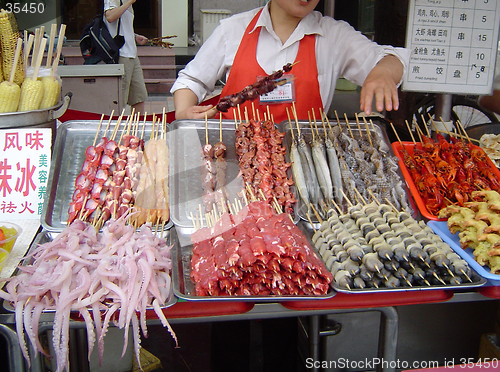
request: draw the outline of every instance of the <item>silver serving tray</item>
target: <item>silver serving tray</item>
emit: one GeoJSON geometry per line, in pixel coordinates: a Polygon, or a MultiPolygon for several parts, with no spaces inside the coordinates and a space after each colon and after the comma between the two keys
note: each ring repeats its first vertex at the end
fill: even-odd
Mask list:
{"type": "MultiPolygon", "coordinates": [[[[29,258],[30,253],[40,245],[52,241],[58,234],[44,230],[36,235],[26,255],[27,259],[21,262],[21,265],[28,265],[33,262],[33,258],[29,258]]],[[[172,245],[176,239],[176,234],[175,229],[170,229],[172,230],[160,232],[161,236],[165,237],[168,245],[172,245]]],[[[166,308],[172,306],[177,302],[177,297],[174,295],[173,284],[170,293],[169,298],[161,308],[166,308]]],[[[3,307],[7,310],[12,312],[16,311],[12,305],[9,301],[3,300],[3,307]]],[[[55,312],[55,310],[46,310],[45,313],[55,312]]],[[[17,275],[17,269],[13,275],[13,276],[17,275]]],[[[172,261],[174,267],[175,265],[175,261],[172,261]]],[[[152,310],[152,307],[147,308],[152,310]]]]}
{"type": "Polygon", "coordinates": [[[234,121],[226,120],[221,121],[212,119],[207,121],[205,127],[205,120],[177,120],[171,123],[169,130],[170,168],[170,216],[172,221],[176,226],[190,228],[194,226],[192,215],[199,217],[200,205],[203,212],[203,221],[205,208],[202,201],[201,168],[201,147],[206,144],[208,134],[208,142],[213,145],[220,141],[222,127],[222,141],[227,146],[226,157],[227,166],[226,177],[226,191],[231,201],[237,198],[243,188],[242,178],[238,177],[239,165],[235,149],[235,133],[236,127],[234,121]]]}
{"type": "MultiPolygon", "coordinates": [[[[471,269],[471,277],[472,283],[463,283],[458,285],[446,284],[447,285],[436,284],[420,286],[415,286],[411,287],[407,286],[403,286],[394,288],[384,287],[377,288],[349,289],[338,286],[334,281],[330,284],[337,292],[348,293],[381,293],[404,292],[412,291],[435,290],[460,290],[482,286],[486,284],[487,280],[478,274],[473,266],[469,265],[471,269]]],[[[309,243],[314,247],[311,239],[314,232],[310,223],[305,223],[301,221],[298,225],[308,239],[309,243]]],[[[322,257],[319,255],[323,263],[325,263],[322,257]]],[[[454,247],[450,245],[453,250],[454,247]]]]}
{"type": "MultiPolygon", "coordinates": [[[[173,267],[172,272],[173,290],[176,297],[187,300],[204,301],[238,301],[261,302],[275,302],[299,300],[303,300],[326,299],[334,297],[336,293],[331,285],[328,292],[324,295],[285,295],[281,296],[275,295],[260,296],[256,295],[250,296],[200,296],[196,295],[194,284],[190,277],[191,272],[190,263],[192,255],[193,244],[181,244],[181,242],[185,242],[190,238],[187,236],[181,236],[173,242],[172,255],[173,267]]],[[[313,246],[312,247],[316,254],[318,254],[313,246]]],[[[176,230],[175,228],[170,230],[176,230]]]]}
{"type": "MultiPolygon", "coordinates": [[[[46,230],[52,232],[60,232],[67,226],[68,210],[75,188],[75,181],[79,174],[85,158],[85,151],[87,147],[93,144],[99,125],[99,120],[91,120],[85,121],[68,121],[60,125],[57,130],[57,134],[54,146],[49,177],[47,185],[47,191],[42,211],[41,220],[42,227],[46,230]]],[[[143,139],[149,139],[152,129],[152,122],[145,122],[143,139]]],[[[98,136],[98,140],[104,135],[107,123],[105,120],[101,126],[98,136]]],[[[117,120],[113,120],[106,134],[109,137],[117,120]]],[[[124,121],[115,138],[118,142],[124,127],[124,121]]],[[[168,229],[173,225],[170,220],[163,228],[168,229]]],[[[142,133],[142,123],[139,127],[139,132],[142,133]]]]}
{"type": "MultiPolygon", "coordinates": [[[[359,128],[356,122],[349,122],[349,128],[344,120],[341,124],[342,130],[349,135],[352,132],[354,138],[359,139],[361,135],[364,139],[368,138],[369,132],[373,139],[374,134],[371,123],[368,130],[361,119],[359,128]]],[[[292,134],[290,128],[293,130],[293,135],[297,138],[297,130],[296,123],[292,122],[292,127],[287,120],[280,123],[278,127],[280,131],[286,133],[283,141],[287,150],[286,157],[287,161],[290,161],[290,149],[292,142],[292,134]]],[[[386,132],[377,121],[372,119],[376,133],[381,139],[382,143],[385,147],[387,154],[397,159],[395,156],[386,132]]],[[[409,211],[415,219],[418,215],[418,210],[404,179],[399,167],[397,173],[402,181],[408,202],[412,206],[413,210],[409,211]]],[[[309,221],[307,214],[307,206],[296,192],[297,203],[295,205],[295,214],[302,220],[309,221]]],[[[312,137],[312,130],[309,121],[298,121],[302,136],[310,144],[312,137]]],[[[320,118],[316,124],[319,135],[324,137],[324,129],[320,118]]],[[[318,219],[312,212],[309,220],[315,224],[319,223],[318,219]]],[[[345,199],[340,207],[344,210],[342,211],[347,211],[348,205],[345,199]]],[[[338,125],[336,121],[329,120],[332,127],[338,125]]],[[[355,204],[357,201],[350,201],[355,204]]]]}
{"type": "MultiPolygon", "coordinates": [[[[235,148],[235,137],[236,125],[234,120],[212,120],[177,120],[173,122],[169,126],[170,172],[170,218],[177,227],[188,228],[194,228],[193,217],[197,220],[200,216],[199,211],[201,206],[203,212],[202,223],[206,226],[202,196],[203,191],[201,183],[201,147],[206,144],[208,135],[208,142],[213,145],[220,141],[222,132],[222,141],[227,146],[226,158],[227,166],[225,191],[229,195],[228,199],[231,203],[235,199],[241,199],[243,187],[242,179],[238,176],[240,171],[239,164],[235,148]]],[[[295,223],[299,220],[298,216],[293,216],[295,223]]]]}

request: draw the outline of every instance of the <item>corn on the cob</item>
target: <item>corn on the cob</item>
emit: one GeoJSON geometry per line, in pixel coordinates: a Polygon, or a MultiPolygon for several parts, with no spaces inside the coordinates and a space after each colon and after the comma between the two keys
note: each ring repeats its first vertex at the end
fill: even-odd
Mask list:
{"type": "Polygon", "coordinates": [[[58,80],[52,76],[46,76],[41,79],[43,86],[43,97],[40,106],[41,109],[49,108],[54,106],[58,103],[61,90],[61,87],[58,80]]]}
{"type": "Polygon", "coordinates": [[[39,79],[35,79],[28,77],[25,78],[21,87],[21,93],[18,111],[28,111],[35,110],[39,109],[43,98],[43,82],[39,79]]]}
{"type": "MultiPolygon", "coordinates": [[[[0,11],[0,53],[2,56],[2,65],[3,79],[8,80],[10,75],[10,72],[12,68],[17,40],[20,36],[16,19],[13,13],[6,12],[3,8],[0,11]]],[[[24,79],[25,75],[24,65],[21,63],[16,65],[16,71],[13,82],[21,85],[24,79]]]]}
{"type": "Polygon", "coordinates": [[[16,112],[19,104],[21,89],[16,83],[11,83],[8,81],[3,81],[0,85],[0,113],[16,112]]]}

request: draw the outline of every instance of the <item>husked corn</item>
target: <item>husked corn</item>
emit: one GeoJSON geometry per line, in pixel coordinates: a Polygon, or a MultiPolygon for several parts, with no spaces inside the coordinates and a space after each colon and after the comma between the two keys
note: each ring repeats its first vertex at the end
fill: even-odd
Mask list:
{"type": "Polygon", "coordinates": [[[35,110],[39,109],[43,98],[43,84],[40,79],[34,80],[33,78],[27,77],[23,82],[21,86],[21,90],[20,101],[18,111],[28,111],[35,110]]]}
{"type": "MultiPolygon", "coordinates": [[[[3,8],[0,11],[0,54],[2,57],[2,71],[4,80],[9,80],[10,74],[14,59],[17,40],[20,36],[16,19],[13,13],[6,12],[3,8]]],[[[25,72],[23,63],[17,63],[16,70],[13,82],[20,85],[24,82],[25,72]]]]}
{"type": "Polygon", "coordinates": [[[7,81],[3,81],[0,85],[0,113],[16,112],[19,104],[21,89],[16,83],[11,83],[7,81]]]}
{"type": "Polygon", "coordinates": [[[41,109],[49,108],[54,106],[58,103],[61,89],[59,82],[57,79],[51,76],[46,76],[41,79],[43,86],[43,97],[40,106],[41,109]]]}

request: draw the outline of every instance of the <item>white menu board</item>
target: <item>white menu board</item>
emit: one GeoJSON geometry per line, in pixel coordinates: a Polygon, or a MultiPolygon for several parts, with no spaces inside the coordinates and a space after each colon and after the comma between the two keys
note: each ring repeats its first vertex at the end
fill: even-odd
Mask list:
{"type": "Polygon", "coordinates": [[[407,74],[404,79],[402,89],[406,91],[415,91],[457,94],[491,94],[495,71],[500,19],[500,0],[410,0],[406,40],[406,47],[411,50],[410,62],[407,74]]]}

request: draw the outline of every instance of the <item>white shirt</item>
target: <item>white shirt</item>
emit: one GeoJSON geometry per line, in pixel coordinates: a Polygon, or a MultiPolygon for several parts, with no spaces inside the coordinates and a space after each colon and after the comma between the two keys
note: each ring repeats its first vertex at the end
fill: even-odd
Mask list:
{"type": "MultiPolygon", "coordinates": [[[[123,57],[135,58],[137,55],[137,48],[135,40],[135,36],[133,24],[134,18],[134,14],[132,6],[131,6],[122,14],[120,24],[120,34],[124,36],[125,40],[125,44],[120,48],[120,56],[123,57]]],[[[120,6],[120,0],[104,0],[104,12],[110,9],[112,9],[120,6]]],[[[113,37],[117,34],[117,30],[118,20],[110,24],[104,16],[104,20],[112,37],[113,37]]]]}
{"type": "MultiPolygon", "coordinates": [[[[410,53],[408,49],[389,46],[381,46],[371,41],[344,21],[339,21],[315,11],[303,18],[287,41],[283,44],[273,29],[268,7],[266,5],[254,28],[262,27],[257,48],[257,61],[267,74],[281,69],[286,64],[294,61],[298,51],[299,42],[307,34],[316,34],[316,57],[320,90],[325,112],[329,109],[334,93],[337,80],[341,76],[361,86],[367,75],[380,59],[389,54],[395,55],[402,63],[406,74],[410,53]]],[[[179,73],[178,78],[172,87],[171,93],[183,88],[188,88],[196,94],[200,102],[215,89],[216,81],[227,76],[246,28],[260,8],[223,19],[199,50],[194,59],[179,73]]]]}

